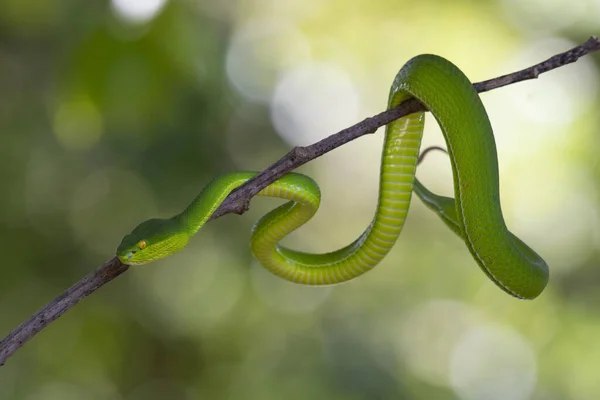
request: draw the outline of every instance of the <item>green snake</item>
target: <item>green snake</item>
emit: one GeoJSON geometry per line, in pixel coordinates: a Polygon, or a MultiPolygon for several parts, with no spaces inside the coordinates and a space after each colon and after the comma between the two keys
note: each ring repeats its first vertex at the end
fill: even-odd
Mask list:
{"type": "MultiPolygon", "coordinates": [[[[496,146],[490,121],[478,94],[468,79],[454,64],[439,56],[424,54],[409,60],[397,74],[390,90],[388,108],[394,107],[410,98],[417,98],[436,118],[445,139],[453,173],[455,198],[442,197],[431,192],[415,178],[424,124],[424,112],[414,113],[387,124],[380,171],[379,196],[374,218],[362,235],[345,247],[329,253],[315,254],[296,251],[278,244],[287,235],[308,221],[316,212],[320,203],[320,188],[310,177],[296,173],[289,173],[260,191],[257,195],[281,198],[289,201],[263,216],[253,227],[250,242],[250,249],[255,258],[271,272],[289,281],[311,285],[326,285],[348,281],[365,273],[381,262],[394,245],[403,228],[413,192],[459,236],[463,239],[474,259],[486,275],[505,292],[518,298],[533,299],[541,293],[548,281],[548,268],[543,259],[507,229],[502,213],[499,196],[499,177],[496,146]]],[[[168,219],[152,219],[142,223],[123,239],[117,250],[117,256],[123,264],[138,265],[158,260],[182,249],[188,241],[206,222],[231,191],[255,176],[256,172],[241,172],[220,176],[211,181],[183,212],[168,219]]]]}

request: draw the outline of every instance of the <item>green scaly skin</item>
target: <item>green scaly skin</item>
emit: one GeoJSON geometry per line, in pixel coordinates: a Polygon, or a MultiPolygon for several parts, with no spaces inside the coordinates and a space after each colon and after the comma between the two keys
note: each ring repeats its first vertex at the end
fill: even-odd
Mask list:
{"type": "MultiPolygon", "coordinates": [[[[380,175],[379,199],[374,218],[365,232],[349,245],[332,253],[318,254],[303,253],[278,245],[280,240],[306,222],[316,213],[320,202],[320,189],[313,180],[301,174],[289,173],[257,194],[290,200],[264,216],[253,228],[250,244],[253,255],[272,273],[294,282],[313,285],[334,284],[350,280],[370,270],[384,258],[394,245],[404,225],[413,191],[463,239],[474,258],[486,275],[504,291],[518,298],[533,299],[541,293],[548,280],[548,266],[536,253],[507,230],[500,207],[497,157],[492,128],[480,98],[465,75],[449,61],[435,55],[420,55],[407,62],[397,75],[391,88],[388,107],[393,107],[414,96],[431,111],[440,125],[447,145],[453,171],[455,199],[436,196],[414,179],[423,130],[424,112],[415,113],[388,124],[386,128],[380,175]]],[[[117,251],[117,255],[124,264],[138,265],[157,260],[182,249],[192,235],[201,228],[230,192],[254,176],[254,172],[228,174],[214,179],[182,213],[165,220],[154,219],[142,223],[124,238],[117,251]]]]}

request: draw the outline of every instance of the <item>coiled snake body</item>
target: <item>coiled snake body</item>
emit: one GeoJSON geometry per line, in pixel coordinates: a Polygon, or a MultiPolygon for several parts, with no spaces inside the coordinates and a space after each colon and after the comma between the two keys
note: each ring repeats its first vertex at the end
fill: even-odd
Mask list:
{"type": "MultiPolygon", "coordinates": [[[[407,62],[397,74],[390,91],[388,107],[393,107],[414,96],[432,112],[440,126],[446,142],[454,179],[454,199],[436,195],[423,186],[415,177],[424,123],[424,112],[413,113],[387,125],[382,155],[378,203],[372,223],[354,242],[334,252],[319,254],[299,252],[277,244],[280,240],[310,219],[317,211],[320,201],[320,188],[310,177],[295,173],[290,173],[266,187],[257,195],[282,198],[289,201],[265,215],[253,228],[250,243],[251,251],[258,261],[274,274],[294,282],[312,285],[333,284],[350,280],[370,270],[388,254],[401,232],[407,215],[413,191],[465,242],[474,259],[489,278],[504,291],[518,298],[532,299],[540,294],[548,281],[548,268],[543,259],[507,229],[500,206],[497,154],[491,124],[479,96],[466,76],[449,61],[434,55],[420,55],[407,62]]],[[[253,171],[219,176],[208,184],[183,212],[169,219],[152,219],[142,223],[123,239],[116,254],[123,263],[133,265],[143,264],[162,258],[183,248],[191,236],[201,228],[230,192],[254,176],[253,171]]]]}

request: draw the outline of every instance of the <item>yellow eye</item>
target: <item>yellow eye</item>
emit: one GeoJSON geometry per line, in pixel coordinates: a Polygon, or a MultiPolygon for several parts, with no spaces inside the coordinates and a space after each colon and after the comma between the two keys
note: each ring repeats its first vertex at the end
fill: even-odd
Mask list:
{"type": "Polygon", "coordinates": [[[143,240],[138,243],[138,247],[141,249],[145,249],[147,246],[147,245],[146,241],[143,241],[143,240]]]}

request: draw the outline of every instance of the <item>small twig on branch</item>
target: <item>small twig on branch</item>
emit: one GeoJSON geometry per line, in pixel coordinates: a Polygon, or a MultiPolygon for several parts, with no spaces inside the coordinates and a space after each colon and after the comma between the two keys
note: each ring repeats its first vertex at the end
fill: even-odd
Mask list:
{"type": "MultiPolygon", "coordinates": [[[[373,133],[379,128],[397,119],[418,111],[427,111],[425,107],[416,100],[412,98],[395,107],[356,124],[309,146],[293,148],[290,152],[230,194],[214,213],[211,220],[229,213],[241,214],[247,211],[250,200],[262,189],[289,172],[310,161],[361,136],[373,133]]],[[[113,257],[53,300],[16,328],[0,342],[0,366],[25,343],[40,331],[84,298],[129,269],[127,265],[122,264],[117,258],[113,257]]],[[[554,56],[534,66],[504,76],[473,84],[477,91],[481,93],[518,82],[536,78],[543,73],[574,62],[584,55],[600,50],[600,40],[596,37],[590,37],[586,42],[566,52],[554,56]]]]}

